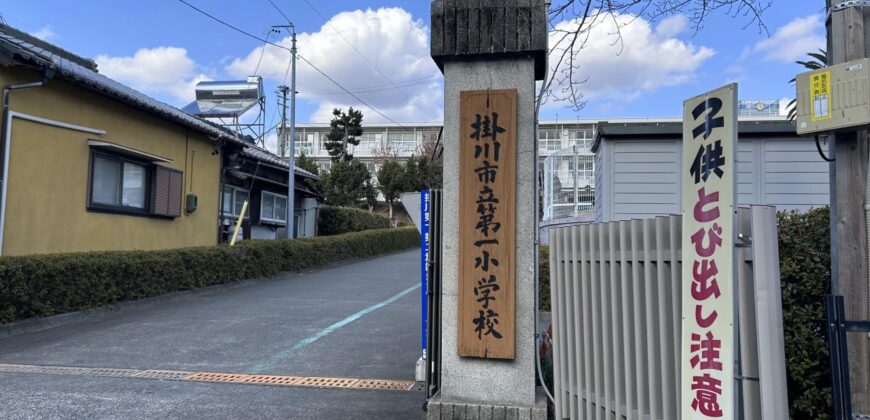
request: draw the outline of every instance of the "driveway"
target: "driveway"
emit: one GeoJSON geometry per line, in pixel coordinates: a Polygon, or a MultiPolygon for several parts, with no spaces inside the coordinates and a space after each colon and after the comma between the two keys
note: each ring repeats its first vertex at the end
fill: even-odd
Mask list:
{"type": "Polygon", "coordinates": [[[424,395],[421,391],[287,386],[288,378],[283,385],[177,380],[189,374],[203,372],[243,375],[271,375],[285,377],[370,379],[372,383],[403,384],[413,380],[415,363],[419,356],[420,328],[419,250],[298,274],[289,274],[217,291],[187,293],[143,305],[106,313],[48,330],[0,339],[0,418],[384,418],[421,418],[424,395]],[[144,372],[166,371],[166,379],[157,379],[144,372]],[[92,368],[66,370],[62,367],[92,368]]]}

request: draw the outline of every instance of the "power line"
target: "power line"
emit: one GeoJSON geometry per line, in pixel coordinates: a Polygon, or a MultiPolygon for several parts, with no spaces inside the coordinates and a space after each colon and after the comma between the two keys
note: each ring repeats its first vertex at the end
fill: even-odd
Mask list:
{"type": "MultiPolygon", "coordinates": [[[[433,80],[441,77],[441,75],[417,79],[411,79],[401,82],[395,84],[398,86],[411,86],[420,84],[429,83],[433,80]]],[[[349,89],[356,93],[367,93],[381,91],[391,86],[389,85],[378,85],[374,86],[364,87],[349,89]]],[[[331,94],[343,92],[339,90],[306,90],[306,93],[331,94]]]]}
{"type": "MultiPolygon", "coordinates": [[[[257,76],[260,66],[264,57],[267,44],[265,43],[264,42],[261,52],[261,54],[258,61],[255,69],[253,73],[254,76],[257,76]]],[[[268,43],[269,36],[270,36],[272,32],[271,28],[267,33],[265,39],[268,43]]]]}
{"type": "MultiPolygon", "coordinates": [[[[394,120],[354,94],[301,55],[297,53],[297,58],[309,65],[313,69],[350,96],[385,119],[395,124],[399,127],[410,131],[411,129],[402,125],[394,120]]],[[[178,0],[178,1],[194,10],[227,27],[246,36],[264,43],[270,45],[292,52],[289,48],[279,44],[271,42],[265,39],[237,27],[212,15],[184,0],[178,0]]]]}
{"type": "MultiPolygon", "coordinates": [[[[360,51],[346,38],[342,34],[339,30],[335,28],[323,14],[308,0],[304,0],[307,5],[319,16],[330,29],[334,32],[346,43],[373,69],[394,89],[403,95],[409,102],[414,100],[405,92],[401,89],[383,72],[360,51]]],[[[431,117],[434,118],[432,114],[424,110],[425,113],[431,117]]],[[[273,5],[277,9],[273,1],[269,0],[273,5]]]]}
{"type": "Polygon", "coordinates": [[[281,14],[290,25],[295,27],[292,22],[289,18],[277,5],[273,0],[268,0],[271,5],[277,10],[279,14],[281,14]]]}

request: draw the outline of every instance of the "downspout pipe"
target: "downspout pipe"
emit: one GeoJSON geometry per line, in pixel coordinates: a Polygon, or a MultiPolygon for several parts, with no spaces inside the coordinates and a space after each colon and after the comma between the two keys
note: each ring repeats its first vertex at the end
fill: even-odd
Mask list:
{"type": "MultiPolygon", "coordinates": [[[[11,122],[9,104],[12,91],[24,89],[41,87],[47,85],[49,79],[53,77],[54,73],[54,69],[50,67],[44,67],[41,81],[18,84],[9,84],[3,87],[2,110],[2,131],[0,131],[0,201],[1,211],[5,212],[6,196],[5,198],[7,178],[5,179],[8,163],[7,154],[9,147],[10,138],[9,134],[11,122]]],[[[2,255],[2,246],[5,220],[0,220],[0,255],[2,255]]]]}

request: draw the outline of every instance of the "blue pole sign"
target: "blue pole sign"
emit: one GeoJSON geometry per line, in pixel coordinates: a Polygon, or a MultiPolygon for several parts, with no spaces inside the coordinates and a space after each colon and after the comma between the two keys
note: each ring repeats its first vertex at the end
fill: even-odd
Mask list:
{"type": "Polygon", "coordinates": [[[422,190],[420,199],[421,213],[421,227],[420,231],[421,239],[421,325],[422,334],[421,339],[421,346],[423,358],[426,359],[427,331],[427,320],[428,316],[427,299],[428,263],[430,248],[429,238],[430,220],[430,190],[422,190]]]}

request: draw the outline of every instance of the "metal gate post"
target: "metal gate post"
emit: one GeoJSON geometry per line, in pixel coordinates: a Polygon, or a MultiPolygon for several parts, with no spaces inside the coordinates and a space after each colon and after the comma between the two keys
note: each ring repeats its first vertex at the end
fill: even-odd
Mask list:
{"type": "Polygon", "coordinates": [[[846,345],[846,334],[844,326],[845,316],[842,296],[832,295],[826,295],[826,316],[828,331],[828,339],[832,386],[832,396],[834,408],[834,415],[836,420],[851,420],[851,392],[849,382],[848,357],[846,345]]]}

